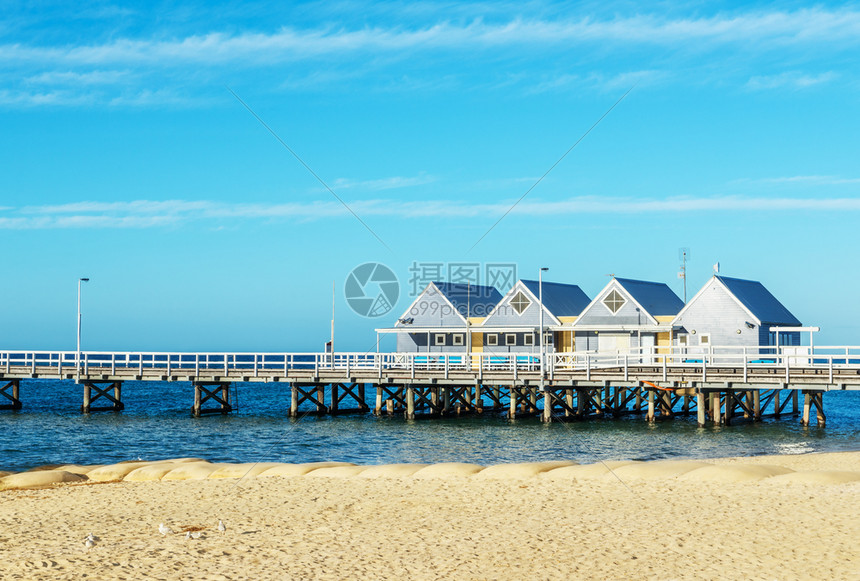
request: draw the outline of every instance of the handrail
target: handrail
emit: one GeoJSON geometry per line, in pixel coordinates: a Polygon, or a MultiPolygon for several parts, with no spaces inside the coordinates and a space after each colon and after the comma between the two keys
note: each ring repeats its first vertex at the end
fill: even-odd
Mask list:
{"type": "MultiPolygon", "coordinates": [[[[486,373],[509,372],[516,376],[523,371],[534,372],[540,370],[540,354],[528,352],[412,352],[372,353],[350,352],[332,353],[298,352],[292,353],[131,351],[125,352],[81,351],[80,366],[83,371],[109,369],[113,375],[119,370],[135,369],[140,376],[152,369],[177,373],[221,370],[225,373],[242,372],[258,377],[265,372],[278,372],[287,376],[290,371],[301,370],[313,371],[344,370],[347,374],[364,370],[408,370],[414,375],[415,371],[472,372],[483,377],[486,373]]],[[[744,377],[752,370],[767,368],[777,369],[790,379],[792,370],[807,368],[826,369],[831,378],[833,369],[860,369],[860,346],[761,346],[749,347],[727,346],[651,346],[620,351],[602,351],[595,350],[547,353],[548,363],[544,368],[549,379],[567,371],[584,371],[590,376],[592,371],[611,368],[626,370],[644,366],[665,369],[695,367],[704,379],[722,368],[743,369],[744,377]]],[[[36,370],[52,369],[61,374],[76,369],[76,351],[5,350],[0,352],[0,372],[10,373],[13,368],[24,368],[35,374],[36,370]]]]}

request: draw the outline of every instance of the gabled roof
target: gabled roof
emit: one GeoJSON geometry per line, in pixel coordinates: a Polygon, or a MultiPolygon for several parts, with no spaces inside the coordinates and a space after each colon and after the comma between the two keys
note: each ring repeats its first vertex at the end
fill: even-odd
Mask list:
{"type": "Polygon", "coordinates": [[[639,306],[652,316],[665,316],[676,315],[684,306],[684,302],[664,283],[635,280],[615,277],[615,279],[630,295],[639,306]]]}
{"type": "Polygon", "coordinates": [[[432,284],[448,299],[461,316],[467,316],[467,309],[469,317],[484,316],[501,300],[502,296],[495,287],[483,285],[474,285],[434,281],[432,284]]]}
{"type": "MultiPolygon", "coordinates": [[[[578,316],[590,302],[589,298],[577,285],[548,282],[542,282],[542,301],[545,308],[553,315],[557,317],[564,316],[578,316]]],[[[520,280],[536,298],[540,296],[539,281],[529,280],[520,280]]]]}
{"type": "Polygon", "coordinates": [[[794,326],[800,326],[801,322],[768,291],[760,282],[715,275],[714,278],[721,282],[727,289],[753,315],[762,323],[767,323],[794,326]]]}

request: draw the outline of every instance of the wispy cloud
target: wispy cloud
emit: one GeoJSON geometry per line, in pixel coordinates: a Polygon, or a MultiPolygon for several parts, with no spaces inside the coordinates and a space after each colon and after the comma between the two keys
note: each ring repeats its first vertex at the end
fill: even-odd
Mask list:
{"type": "MultiPolygon", "coordinates": [[[[503,9],[475,3],[464,9],[411,11],[413,18],[395,19],[377,13],[354,24],[303,27],[294,25],[272,29],[223,28],[221,20],[173,30],[161,28],[123,36],[114,29],[95,30],[90,43],[37,43],[24,36],[19,42],[0,41],[0,105],[13,106],[104,104],[142,106],[153,104],[184,104],[174,94],[211,95],[228,74],[235,81],[245,75],[278,91],[319,90],[372,78],[371,90],[423,92],[479,87],[503,90],[511,86],[532,93],[578,89],[614,91],[631,85],[692,77],[685,67],[731,77],[733,83],[754,90],[813,87],[853,76],[851,69],[839,73],[837,63],[860,46],[860,11],[851,7],[725,12],[708,16],[683,17],[649,14],[630,16],[561,16],[507,2],[503,9]],[[760,58],[766,68],[736,67],[735,63],[777,53],[781,58],[792,50],[792,64],[807,70],[770,73],[770,60],[760,58]],[[466,53],[475,73],[465,74],[455,63],[466,53]]],[[[317,21],[338,21],[332,16],[317,21]]]]}
{"type": "Polygon", "coordinates": [[[817,185],[821,186],[832,185],[847,185],[860,184],[860,178],[846,178],[838,176],[826,175],[801,175],[797,176],[774,177],[762,178],[746,178],[738,180],[733,180],[733,184],[766,184],[777,185],[817,185]]]}
{"type": "Polygon", "coordinates": [[[796,89],[803,89],[830,82],[838,78],[837,74],[831,71],[818,74],[806,74],[796,71],[792,71],[768,76],[755,76],[749,79],[746,85],[747,88],[753,90],[763,90],[789,88],[796,89]]]}
{"type": "Polygon", "coordinates": [[[342,190],[351,189],[355,190],[376,191],[398,189],[412,187],[429,184],[435,182],[436,178],[432,176],[421,174],[422,175],[411,177],[405,177],[397,176],[373,180],[353,180],[346,178],[340,178],[335,180],[331,185],[337,190],[342,190]]]}
{"type": "MultiPolygon", "coordinates": [[[[210,201],[167,200],[161,201],[140,200],[129,202],[80,202],[57,205],[42,205],[0,209],[0,229],[127,228],[156,228],[196,222],[216,222],[250,220],[319,219],[349,216],[343,206],[334,202],[302,203],[233,203],[210,201]]],[[[860,198],[773,198],[732,196],[728,197],[677,197],[661,199],[642,199],[623,197],[578,197],[560,201],[531,201],[519,204],[513,213],[530,216],[553,216],[587,214],[628,214],[755,211],[860,212],[860,198]]],[[[394,217],[404,219],[420,219],[425,218],[466,219],[501,215],[510,207],[509,202],[471,204],[447,200],[404,201],[391,199],[377,199],[352,202],[351,207],[362,217],[394,217]]]]}
{"type": "Polygon", "coordinates": [[[855,46],[860,42],[860,10],[812,8],[794,11],[756,12],[698,18],[669,19],[648,15],[602,20],[587,18],[556,21],[516,18],[503,22],[485,22],[479,19],[464,24],[442,22],[411,28],[396,26],[374,26],[354,30],[330,27],[310,30],[286,27],[273,32],[244,32],[236,34],[213,32],[171,39],[119,38],[104,43],[79,46],[41,46],[22,44],[0,44],[0,64],[45,63],[85,66],[150,63],[168,67],[186,63],[219,65],[228,62],[244,61],[262,64],[311,58],[325,55],[362,52],[397,52],[407,50],[426,50],[536,46],[574,43],[578,45],[609,41],[628,45],[643,43],[663,45],[701,41],[718,44],[733,43],[779,46],[827,41],[832,47],[839,43],[855,46]]]}

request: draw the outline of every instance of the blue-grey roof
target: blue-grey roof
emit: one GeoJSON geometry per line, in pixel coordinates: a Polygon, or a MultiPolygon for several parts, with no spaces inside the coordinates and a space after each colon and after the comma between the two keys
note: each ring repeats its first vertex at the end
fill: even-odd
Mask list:
{"type": "Polygon", "coordinates": [[[634,279],[614,278],[646,312],[653,316],[665,316],[676,315],[684,306],[684,302],[664,283],[635,280],[634,279]]]}
{"type": "Polygon", "coordinates": [[[794,326],[801,326],[800,321],[769,292],[760,282],[749,280],[739,279],[716,275],[717,279],[721,281],[736,298],[756,317],[763,323],[794,326]]]}
{"type": "MultiPolygon", "coordinates": [[[[578,316],[588,305],[591,301],[578,285],[548,282],[542,282],[542,301],[546,309],[555,316],[578,316]]],[[[539,281],[529,280],[520,280],[536,298],[540,295],[539,281]]]]}
{"type": "Polygon", "coordinates": [[[466,316],[467,308],[469,312],[468,317],[487,316],[493,307],[502,299],[502,295],[495,287],[483,285],[440,282],[432,282],[439,290],[454,306],[461,315],[466,316]]]}

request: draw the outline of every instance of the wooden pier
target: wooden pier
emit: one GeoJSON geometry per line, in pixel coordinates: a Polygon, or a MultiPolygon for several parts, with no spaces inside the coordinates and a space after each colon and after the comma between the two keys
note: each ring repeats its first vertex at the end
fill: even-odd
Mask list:
{"type": "Polygon", "coordinates": [[[799,414],[803,425],[826,423],[822,395],[827,390],[860,390],[860,347],[819,347],[799,355],[797,349],[758,348],[754,350],[714,347],[696,354],[671,348],[631,353],[547,353],[542,377],[539,357],[534,354],[448,353],[138,353],[84,352],[78,361],[75,352],[0,351],[0,409],[22,409],[22,380],[74,380],[81,384],[83,395],[82,412],[123,411],[122,384],[129,381],[189,382],[193,389],[192,415],[233,412],[231,392],[237,383],[282,383],[290,389],[289,416],[371,412],[368,395],[373,397],[373,414],[403,414],[407,419],[491,413],[505,414],[510,418],[537,416],[548,422],[634,415],[652,422],[695,413],[699,426],[799,414]]]}

